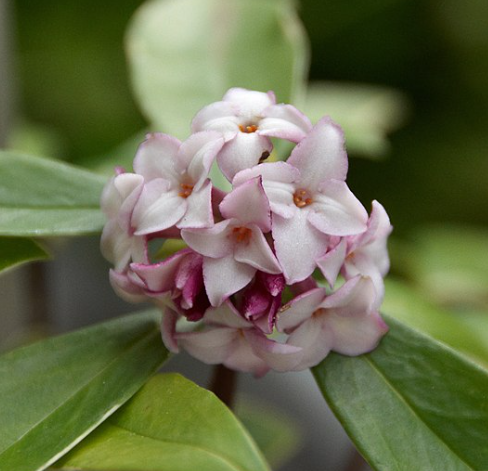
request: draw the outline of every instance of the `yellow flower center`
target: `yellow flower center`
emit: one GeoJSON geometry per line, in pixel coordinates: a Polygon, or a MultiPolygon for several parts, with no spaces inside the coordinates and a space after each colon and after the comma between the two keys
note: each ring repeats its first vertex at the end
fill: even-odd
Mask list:
{"type": "Polygon", "coordinates": [[[258,130],[258,126],[256,125],[249,125],[245,126],[243,125],[239,125],[239,128],[241,132],[246,133],[253,133],[257,131],[258,130]]]}
{"type": "Polygon", "coordinates": [[[252,230],[246,227],[234,227],[232,230],[232,236],[237,243],[249,243],[250,240],[252,236],[252,230]]]}
{"type": "Polygon", "coordinates": [[[302,208],[309,205],[313,203],[312,195],[311,194],[308,190],[304,189],[297,189],[293,196],[293,200],[296,206],[300,208],[302,208]]]}
{"type": "Polygon", "coordinates": [[[180,186],[181,188],[181,192],[180,190],[179,196],[186,199],[187,198],[190,196],[193,190],[193,185],[187,184],[182,183],[180,186]]]}

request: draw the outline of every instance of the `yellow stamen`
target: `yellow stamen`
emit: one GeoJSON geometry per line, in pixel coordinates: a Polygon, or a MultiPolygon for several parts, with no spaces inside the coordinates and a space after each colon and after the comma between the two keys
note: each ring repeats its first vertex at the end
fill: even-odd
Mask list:
{"type": "Polygon", "coordinates": [[[308,190],[304,189],[299,189],[294,193],[293,198],[293,200],[296,206],[300,208],[302,208],[309,205],[313,203],[312,195],[311,194],[308,190]]]}
{"type": "Polygon", "coordinates": [[[186,199],[187,198],[190,196],[193,190],[193,185],[187,184],[183,184],[183,182],[180,186],[182,190],[180,191],[179,196],[186,199]]]}
{"type": "Polygon", "coordinates": [[[232,230],[232,235],[234,239],[237,243],[249,243],[250,240],[252,236],[252,230],[246,227],[234,227],[232,230]]]}
{"type": "Polygon", "coordinates": [[[251,125],[243,126],[245,125],[240,125],[238,126],[241,132],[246,133],[253,133],[257,131],[258,130],[258,126],[256,125],[251,125]]]}

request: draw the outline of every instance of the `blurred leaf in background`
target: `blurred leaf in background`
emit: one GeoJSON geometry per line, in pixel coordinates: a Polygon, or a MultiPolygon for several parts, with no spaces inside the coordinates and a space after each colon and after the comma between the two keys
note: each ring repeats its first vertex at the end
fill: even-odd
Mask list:
{"type": "Polygon", "coordinates": [[[327,82],[312,82],[307,89],[306,99],[303,110],[314,124],[325,115],[329,115],[344,129],[348,153],[355,155],[377,158],[384,156],[392,149],[386,135],[397,129],[404,122],[408,107],[406,97],[398,91],[384,87],[355,83],[327,82]]]}
{"type": "Polygon", "coordinates": [[[46,127],[52,132],[60,136],[63,142],[64,158],[74,160],[87,155],[98,154],[114,146],[143,127],[144,123],[131,97],[122,44],[126,26],[133,12],[142,2],[138,0],[131,0],[98,2],[94,0],[88,0],[81,3],[51,0],[35,3],[25,0],[15,0],[13,4],[16,30],[16,63],[20,79],[18,83],[18,100],[21,115],[29,122],[46,127]]]}
{"type": "Polygon", "coordinates": [[[411,231],[407,240],[392,244],[392,259],[395,267],[415,285],[416,289],[433,302],[462,312],[467,309],[473,309],[488,310],[488,230],[478,227],[463,225],[455,225],[451,223],[446,225],[433,225],[423,226],[411,231]]]}
{"type": "Polygon", "coordinates": [[[0,237],[0,273],[8,269],[21,265],[21,264],[37,260],[44,260],[50,257],[48,253],[36,242],[30,239],[9,237],[0,237]]]}
{"type": "Polygon", "coordinates": [[[239,0],[160,0],[146,3],[136,14],[130,25],[127,37],[127,47],[132,79],[136,96],[153,129],[161,130],[182,139],[190,135],[190,122],[198,110],[211,102],[220,100],[225,92],[232,87],[241,87],[264,91],[273,90],[276,94],[278,103],[298,100],[303,93],[307,70],[308,54],[306,38],[300,22],[296,16],[293,2],[286,0],[249,0],[244,2],[239,0]]]}

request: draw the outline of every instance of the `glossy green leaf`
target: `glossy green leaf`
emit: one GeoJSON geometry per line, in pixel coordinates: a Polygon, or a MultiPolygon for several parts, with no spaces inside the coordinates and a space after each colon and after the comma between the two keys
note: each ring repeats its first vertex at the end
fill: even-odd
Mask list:
{"type": "Polygon", "coordinates": [[[86,234],[100,231],[103,226],[104,219],[99,209],[99,200],[106,178],[67,164],[38,157],[0,151],[0,235],[15,236],[52,236],[86,234]]]}
{"type": "Polygon", "coordinates": [[[472,363],[444,345],[402,324],[398,320],[386,317],[391,330],[383,339],[378,348],[369,354],[356,357],[346,357],[333,353],[312,371],[327,401],[358,448],[376,471],[440,470],[445,471],[482,471],[488,469],[488,449],[487,445],[488,429],[488,372],[472,363]]]}
{"type": "Polygon", "coordinates": [[[43,248],[33,240],[22,238],[4,237],[0,237],[0,272],[31,261],[47,259],[49,256],[43,248]]]}
{"type": "Polygon", "coordinates": [[[305,103],[303,111],[307,114],[314,123],[325,115],[329,115],[344,129],[348,151],[353,154],[370,157],[380,157],[389,151],[388,133],[398,128],[404,120],[407,109],[406,99],[400,92],[382,87],[363,84],[324,82],[312,82],[307,91],[305,103]]]}
{"type": "Polygon", "coordinates": [[[166,374],[157,376],[147,383],[136,396],[56,465],[68,469],[151,471],[257,471],[269,469],[250,436],[228,408],[211,393],[177,374],[166,374]]]}
{"type": "Polygon", "coordinates": [[[152,312],[135,314],[47,340],[9,352],[0,357],[0,470],[24,471],[43,470],[74,446],[130,398],[159,367],[168,355],[162,344],[159,329],[159,314],[152,312]]]}
{"type": "Polygon", "coordinates": [[[427,334],[457,350],[469,355],[488,366],[488,313],[478,312],[480,313],[454,312],[432,303],[424,294],[404,283],[387,278],[386,283],[385,297],[382,308],[385,312],[411,327],[427,334]]]}
{"type": "Polygon", "coordinates": [[[294,8],[294,2],[287,0],[156,0],[143,5],[135,15],[127,36],[127,49],[135,93],[143,111],[155,130],[163,131],[184,139],[190,134],[190,122],[200,108],[221,99],[227,89],[238,86],[262,91],[275,90],[278,102],[290,102],[299,98],[303,90],[307,69],[307,42],[294,8]]]}

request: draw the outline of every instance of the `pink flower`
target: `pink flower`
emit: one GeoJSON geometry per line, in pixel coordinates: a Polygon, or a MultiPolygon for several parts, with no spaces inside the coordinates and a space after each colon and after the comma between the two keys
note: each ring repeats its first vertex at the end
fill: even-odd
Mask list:
{"type": "Polygon", "coordinates": [[[327,281],[333,286],[340,271],[348,279],[360,275],[370,277],[376,289],[378,299],[382,301],[384,293],[384,283],[383,278],[389,270],[389,258],[387,248],[387,239],[392,230],[389,218],[383,206],[378,201],[373,201],[371,214],[367,224],[367,229],[363,234],[342,238],[334,248],[323,256],[317,259],[317,263],[327,281]]]}
{"type": "Polygon", "coordinates": [[[273,332],[277,312],[281,305],[281,295],[285,287],[285,280],[282,274],[274,275],[261,272],[257,272],[255,278],[244,290],[239,298],[235,303],[239,311],[245,319],[251,321],[261,330],[268,335],[273,332]]]}
{"type": "Polygon", "coordinates": [[[347,186],[345,182],[348,167],[342,130],[328,118],[323,118],[313,129],[295,148],[287,162],[264,164],[239,172],[233,180],[233,185],[238,186],[253,177],[260,175],[263,180],[263,185],[269,200],[272,213],[272,232],[277,256],[288,284],[296,283],[309,277],[315,268],[317,259],[326,252],[330,242],[330,236],[342,236],[359,234],[365,231],[368,216],[364,208],[347,186]]]}
{"type": "Polygon", "coordinates": [[[190,321],[197,321],[202,318],[210,303],[204,289],[202,268],[203,257],[189,249],[183,249],[161,262],[151,264],[133,263],[130,267],[133,272],[139,279],[139,285],[143,288],[146,295],[171,308],[180,315],[184,316],[190,321]]]}
{"type": "Polygon", "coordinates": [[[195,251],[203,256],[203,275],[206,290],[212,306],[220,306],[224,300],[244,287],[251,281],[257,270],[272,274],[281,274],[281,268],[263,233],[269,232],[271,225],[270,211],[268,201],[261,184],[261,178],[257,177],[248,181],[235,189],[225,197],[219,206],[220,212],[225,219],[210,228],[192,228],[182,230],[181,234],[184,241],[195,251]]]}
{"type": "Polygon", "coordinates": [[[223,140],[217,132],[201,132],[193,135],[183,143],[173,137],[163,134],[151,134],[139,148],[133,164],[135,172],[143,177],[145,182],[143,189],[132,215],[132,224],[136,229],[135,235],[143,235],[165,230],[175,225],[179,228],[192,227],[210,227],[213,223],[213,219],[211,199],[212,185],[207,177],[212,163],[223,144],[223,140]]]}
{"type": "Polygon", "coordinates": [[[192,123],[192,132],[207,130],[219,131],[224,134],[226,144],[219,153],[217,159],[219,166],[226,177],[231,181],[235,174],[240,170],[254,166],[269,156],[273,147],[269,137],[275,137],[284,139],[294,142],[299,142],[308,133],[312,126],[308,118],[291,105],[277,104],[273,92],[265,93],[238,88],[232,88],[224,95],[223,100],[207,106],[197,113],[192,123]]]}
{"type": "Polygon", "coordinates": [[[180,345],[193,356],[208,364],[217,364],[221,363],[230,368],[246,372],[251,372],[258,376],[262,376],[271,368],[281,371],[289,370],[298,360],[297,354],[301,351],[300,347],[282,344],[269,339],[250,322],[242,317],[229,300],[217,308],[210,308],[205,315],[204,320],[205,327],[200,331],[180,333],[175,335],[180,345]]]}
{"type": "Polygon", "coordinates": [[[138,150],[134,162],[134,173],[119,171],[105,188],[101,202],[107,221],[102,237],[102,253],[115,266],[110,272],[110,283],[120,296],[131,302],[150,300],[163,312],[161,328],[163,342],[173,353],[182,348],[206,363],[222,363],[230,368],[262,375],[271,369],[278,371],[301,370],[317,364],[332,350],[348,355],[357,355],[373,349],[387,329],[378,312],[384,290],[383,277],[390,266],[385,243],[392,228],[385,210],[375,200],[370,217],[345,183],[348,166],[342,130],[328,118],[323,118],[313,129],[308,119],[290,105],[277,105],[273,94],[233,88],[218,102],[204,108],[195,117],[192,124],[193,133],[184,143],[166,134],[150,134],[138,150]],[[297,143],[287,162],[261,163],[272,150],[271,137],[297,143]],[[163,252],[157,244],[172,238],[183,239],[187,246],[163,260],[158,259],[163,252]],[[212,185],[214,160],[233,186],[228,194],[212,185]],[[317,284],[313,276],[318,266],[333,290],[340,273],[345,283],[331,294],[317,284]],[[287,305],[282,304],[282,294],[296,296],[287,305]]]}
{"type": "Polygon", "coordinates": [[[119,272],[126,270],[130,261],[146,261],[146,241],[144,237],[134,237],[134,231],[131,225],[131,220],[135,205],[139,199],[143,188],[143,177],[125,172],[120,170],[118,175],[112,178],[104,189],[101,198],[101,208],[107,218],[107,222],[103,230],[101,241],[101,250],[104,257],[115,265],[115,270],[119,272]]]}
{"type": "Polygon", "coordinates": [[[373,282],[368,278],[358,276],[348,281],[336,292],[327,297],[325,288],[317,288],[300,295],[283,308],[278,315],[277,326],[279,330],[290,334],[287,343],[302,348],[300,361],[295,365],[295,369],[299,370],[314,366],[323,360],[331,350],[346,355],[353,356],[365,353],[374,349],[383,335],[387,332],[388,328],[377,311],[378,302],[373,282]]]}

